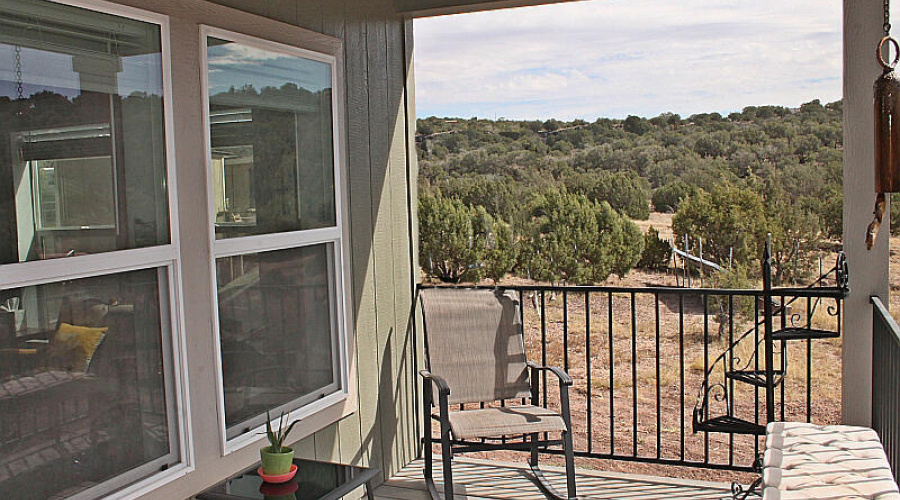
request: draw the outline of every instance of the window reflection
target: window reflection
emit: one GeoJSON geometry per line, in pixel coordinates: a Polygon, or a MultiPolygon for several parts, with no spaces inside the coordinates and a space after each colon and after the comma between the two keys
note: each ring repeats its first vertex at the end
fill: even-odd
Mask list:
{"type": "Polygon", "coordinates": [[[170,421],[167,389],[165,383],[164,338],[169,333],[161,319],[165,304],[165,272],[154,269],[0,291],[0,472],[0,498],[24,500],[65,497],[140,467],[157,469],[177,462],[177,442],[170,421]]]}
{"type": "Polygon", "coordinates": [[[37,0],[19,0],[0,3],[0,98],[0,264],[45,259],[169,243],[160,30],[157,25],[37,0]]]}
{"type": "Polygon", "coordinates": [[[210,38],[208,50],[211,156],[211,180],[213,187],[216,238],[225,238],[335,226],[331,82],[331,67],[328,63],[268,51],[233,42],[210,38]]]}
{"type": "Polygon", "coordinates": [[[337,383],[335,316],[330,264],[332,245],[315,246],[216,259],[216,264],[226,418],[229,437],[243,432],[237,425],[276,407],[298,400],[308,402],[333,391],[337,383]]]}
{"type": "Polygon", "coordinates": [[[39,229],[45,230],[58,229],[114,229],[116,221],[115,215],[114,180],[111,157],[74,158],[54,160],[37,160],[26,164],[32,175],[32,190],[31,195],[34,200],[35,218],[39,229]]]}

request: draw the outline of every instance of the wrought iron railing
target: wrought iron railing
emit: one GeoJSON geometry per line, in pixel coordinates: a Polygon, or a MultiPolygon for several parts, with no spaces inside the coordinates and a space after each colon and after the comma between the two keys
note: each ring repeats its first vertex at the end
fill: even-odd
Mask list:
{"type": "MultiPolygon", "coordinates": [[[[695,429],[695,405],[698,391],[712,403],[723,403],[722,415],[739,415],[748,425],[765,426],[767,410],[764,385],[745,384],[714,367],[718,363],[736,372],[743,364],[764,372],[764,311],[768,309],[773,321],[788,330],[833,331],[839,336],[844,292],[832,272],[808,288],[735,289],[656,287],[574,286],[503,286],[519,295],[521,316],[529,358],[537,363],[561,366],[575,381],[571,395],[576,456],[750,472],[762,445],[759,433],[730,429],[695,429]],[[711,393],[711,386],[727,390],[727,398],[711,393]],[[774,307],[765,307],[766,298],[777,301],[774,307]]],[[[783,342],[773,354],[780,371],[773,400],[777,419],[838,424],[840,417],[840,339],[804,339],[798,342],[783,342]]],[[[544,406],[555,406],[554,386],[541,379],[544,406]]],[[[707,404],[702,410],[707,418],[716,404],[707,404]]]]}
{"type": "Polygon", "coordinates": [[[881,439],[896,480],[900,482],[900,327],[880,300],[873,296],[871,300],[873,307],[873,385],[872,425],[881,439]]]}

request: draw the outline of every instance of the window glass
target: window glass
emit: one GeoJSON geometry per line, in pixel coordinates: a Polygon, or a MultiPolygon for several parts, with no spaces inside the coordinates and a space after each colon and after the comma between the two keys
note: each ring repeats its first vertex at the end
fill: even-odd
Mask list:
{"type": "Polygon", "coordinates": [[[0,130],[0,264],[45,259],[149,246],[169,243],[160,29],[158,25],[39,0],[11,0],[0,3],[0,130]]]}
{"type": "Polygon", "coordinates": [[[166,408],[171,408],[171,395],[164,383],[169,371],[164,361],[165,341],[170,334],[163,318],[167,317],[166,270],[153,269],[12,289],[0,290],[0,497],[24,500],[67,496],[122,474],[141,474],[141,468],[155,470],[177,462],[176,432],[166,408]]]}
{"type": "Polygon", "coordinates": [[[335,226],[334,169],[332,125],[332,69],[329,63],[261,49],[238,43],[209,37],[207,50],[213,204],[216,239],[335,226]]]}
{"type": "Polygon", "coordinates": [[[38,160],[27,163],[32,175],[32,197],[35,201],[35,211],[37,224],[40,229],[111,229],[115,227],[115,202],[112,163],[110,156],[101,157],[51,160],[38,160]]]}
{"type": "Polygon", "coordinates": [[[299,248],[216,259],[226,422],[229,437],[239,434],[252,425],[246,421],[291,402],[314,400],[333,391],[338,380],[335,361],[336,343],[332,256],[333,246],[324,244],[299,248]]]}

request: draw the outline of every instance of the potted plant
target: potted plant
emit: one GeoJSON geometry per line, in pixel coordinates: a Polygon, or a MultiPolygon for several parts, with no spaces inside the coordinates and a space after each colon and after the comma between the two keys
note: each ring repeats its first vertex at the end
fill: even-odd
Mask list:
{"type": "Polygon", "coordinates": [[[286,421],[286,415],[282,412],[278,422],[278,426],[277,431],[273,431],[269,412],[267,410],[266,433],[270,444],[260,450],[261,464],[262,471],[267,475],[274,476],[284,475],[290,472],[293,458],[293,448],[282,445],[293,427],[298,421],[296,420],[285,427],[286,421]]]}

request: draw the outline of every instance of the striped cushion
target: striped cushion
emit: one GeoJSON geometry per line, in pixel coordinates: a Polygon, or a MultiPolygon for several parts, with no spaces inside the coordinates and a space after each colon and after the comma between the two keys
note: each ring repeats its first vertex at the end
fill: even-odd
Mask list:
{"type": "Polygon", "coordinates": [[[900,493],[894,480],[878,435],[870,428],[840,425],[824,426],[791,422],[774,422],[767,425],[766,449],[763,461],[763,500],[844,499],[900,500],[900,493]]]}

